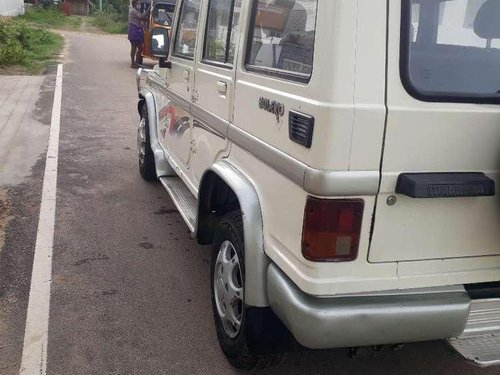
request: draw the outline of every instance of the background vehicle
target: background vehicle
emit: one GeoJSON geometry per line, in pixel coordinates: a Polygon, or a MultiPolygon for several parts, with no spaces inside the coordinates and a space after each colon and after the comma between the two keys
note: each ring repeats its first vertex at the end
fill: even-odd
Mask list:
{"type": "Polygon", "coordinates": [[[150,18],[144,33],[144,41],[142,55],[144,57],[154,59],[152,48],[153,37],[153,29],[164,29],[170,38],[170,31],[172,26],[174,13],[177,0],[151,0],[151,9],[150,18]]]}
{"type": "Polygon", "coordinates": [[[218,337],[223,351],[234,366],[244,368],[275,363],[290,334],[304,347],[316,349],[447,339],[462,355],[482,365],[500,364],[500,201],[497,194],[500,166],[500,23],[500,2],[493,0],[374,0],[362,2],[303,0],[183,0],[178,6],[168,65],[138,75],[141,120],[139,128],[140,168],[145,179],[159,179],[171,196],[199,244],[212,244],[212,301],[218,337]]]}

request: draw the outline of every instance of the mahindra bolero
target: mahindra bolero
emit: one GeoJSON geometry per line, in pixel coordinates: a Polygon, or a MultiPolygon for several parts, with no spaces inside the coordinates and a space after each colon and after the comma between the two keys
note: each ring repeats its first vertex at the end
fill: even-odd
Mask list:
{"type": "Polygon", "coordinates": [[[500,156],[500,0],[178,0],[171,35],[156,35],[159,64],[151,70],[138,70],[139,112],[138,146],[140,174],[147,180],[159,180],[169,193],[193,235],[200,244],[212,246],[210,289],[218,341],[229,361],[237,368],[249,369],[278,363],[282,353],[293,343],[312,349],[356,347],[445,339],[464,357],[484,366],[500,364],[500,200],[498,194],[500,156]]]}

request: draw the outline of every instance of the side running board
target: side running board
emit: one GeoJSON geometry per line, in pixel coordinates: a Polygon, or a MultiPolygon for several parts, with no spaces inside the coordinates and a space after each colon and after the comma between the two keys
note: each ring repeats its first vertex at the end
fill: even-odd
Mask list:
{"type": "Polygon", "coordinates": [[[467,359],[474,362],[480,366],[484,367],[496,365],[500,365],[500,299],[472,300],[470,316],[463,334],[459,337],[448,340],[449,344],[459,353],[467,359]]]}
{"type": "Polygon", "coordinates": [[[178,210],[191,231],[193,234],[196,228],[197,212],[197,199],[192,194],[181,179],[180,177],[161,177],[160,181],[169,194],[178,210]]]}

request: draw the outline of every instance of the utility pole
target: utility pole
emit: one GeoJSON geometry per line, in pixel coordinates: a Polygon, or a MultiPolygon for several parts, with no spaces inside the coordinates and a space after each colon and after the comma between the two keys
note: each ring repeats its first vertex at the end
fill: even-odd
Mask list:
{"type": "Polygon", "coordinates": [[[101,14],[102,12],[102,0],[99,0],[99,7],[101,14]]]}

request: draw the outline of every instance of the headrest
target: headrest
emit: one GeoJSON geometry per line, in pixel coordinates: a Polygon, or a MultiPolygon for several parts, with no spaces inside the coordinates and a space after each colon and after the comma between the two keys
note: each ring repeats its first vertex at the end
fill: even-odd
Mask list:
{"type": "Polygon", "coordinates": [[[475,19],[474,24],[474,31],[480,38],[489,40],[494,39],[500,38],[500,0],[487,0],[481,7],[478,12],[475,19]]]}
{"type": "Polygon", "coordinates": [[[286,30],[289,32],[303,32],[306,30],[307,22],[307,12],[301,4],[297,4],[290,12],[288,18],[286,26],[286,30]]]}

